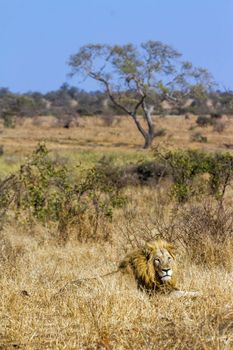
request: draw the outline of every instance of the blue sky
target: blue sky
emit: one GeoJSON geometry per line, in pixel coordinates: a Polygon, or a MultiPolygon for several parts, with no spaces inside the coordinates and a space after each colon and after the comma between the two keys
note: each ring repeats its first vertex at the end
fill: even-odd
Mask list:
{"type": "MultiPolygon", "coordinates": [[[[183,53],[185,59],[192,61],[195,65],[202,66],[210,70],[221,88],[233,89],[233,0],[0,0],[0,86],[8,87],[14,92],[39,91],[45,92],[59,87],[64,81],[75,85],[77,81],[67,78],[68,69],[67,62],[70,54],[75,53],[81,45],[89,43],[100,43],[121,44],[131,42],[138,44],[143,41],[150,40],[159,40],[171,45],[183,53]]],[[[80,88],[93,89],[97,87],[91,82],[83,84],[80,88]]]]}

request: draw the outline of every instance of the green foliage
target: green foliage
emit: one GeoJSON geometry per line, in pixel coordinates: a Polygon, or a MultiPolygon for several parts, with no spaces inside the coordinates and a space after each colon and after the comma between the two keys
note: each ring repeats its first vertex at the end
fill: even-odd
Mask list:
{"type": "Polygon", "coordinates": [[[192,196],[201,194],[207,190],[209,194],[214,195],[218,198],[223,198],[226,189],[233,177],[233,156],[230,152],[220,153],[212,153],[196,150],[177,150],[175,151],[166,151],[162,153],[156,151],[156,159],[165,166],[168,172],[172,177],[174,184],[172,187],[172,193],[179,202],[185,202],[192,196]]]}
{"type": "Polygon", "coordinates": [[[29,95],[22,95],[14,94],[10,92],[2,96],[0,94],[0,116],[3,118],[5,127],[14,127],[14,121],[15,117],[20,116],[18,117],[25,116],[31,117],[37,115],[41,113],[45,110],[45,103],[42,98],[38,99],[37,97],[33,97],[29,95]]]}
{"type": "Polygon", "coordinates": [[[9,110],[2,112],[3,124],[5,128],[14,128],[15,126],[15,118],[13,113],[11,113],[13,112],[9,110]]]}
{"type": "MultiPolygon", "coordinates": [[[[5,127],[14,127],[14,117],[31,117],[41,115],[54,115],[60,119],[67,118],[67,114],[72,117],[83,116],[104,115],[108,114],[119,115],[125,114],[125,111],[113,104],[108,98],[108,93],[99,91],[89,92],[81,90],[76,87],[67,84],[63,84],[60,88],[44,94],[37,92],[30,92],[22,95],[10,92],[7,88],[0,88],[0,117],[4,119],[5,127]]],[[[208,93],[199,85],[192,85],[188,96],[178,89],[173,92],[173,97],[178,101],[169,112],[171,114],[183,114],[188,112],[201,115],[209,114],[214,111],[223,114],[233,114],[233,96],[232,92],[212,92],[208,93]],[[194,100],[191,106],[183,107],[188,97],[194,100]],[[209,98],[213,105],[212,109],[206,105],[209,98]]],[[[157,86],[158,89],[151,88],[145,81],[144,87],[147,95],[145,102],[149,105],[154,106],[154,113],[160,115],[164,113],[161,103],[169,92],[169,88],[159,79],[157,86]]],[[[137,103],[139,96],[134,87],[131,80],[127,82],[127,87],[124,87],[120,94],[121,96],[120,102],[130,109],[137,103]],[[133,89],[129,90],[128,82],[133,89]]],[[[143,112],[139,107],[139,115],[143,112]]]]}
{"type": "Polygon", "coordinates": [[[26,164],[22,165],[18,173],[10,176],[0,183],[0,214],[1,218],[5,217],[7,212],[16,219],[23,219],[30,223],[37,221],[45,225],[56,224],[58,229],[59,237],[62,241],[67,241],[70,230],[75,229],[77,238],[81,240],[96,239],[99,233],[103,238],[107,238],[107,232],[104,233],[104,225],[112,220],[114,209],[124,204],[124,199],[121,195],[120,191],[120,187],[116,185],[99,165],[87,170],[78,168],[78,176],[64,165],[57,163],[49,157],[47,148],[43,145],[39,145],[33,153],[31,158],[26,164]]]}

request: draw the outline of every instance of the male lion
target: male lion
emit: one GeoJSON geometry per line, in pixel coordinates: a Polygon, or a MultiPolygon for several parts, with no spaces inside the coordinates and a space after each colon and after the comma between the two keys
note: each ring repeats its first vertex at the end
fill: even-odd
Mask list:
{"type": "Polygon", "coordinates": [[[127,255],[123,261],[119,265],[119,269],[123,270],[130,266],[133,272],[139,289],[144,290],[150,294],[160,291],[165,292],[170,292],[178,289],[176,287],[176,277],[175,279],[176,266],[174,253],[174,249],[173,245],[163,240],[158,240],[146,244],[144,248],[135,251],[127,255]]]}
{"type": "MultiPolygon", "coordinates": [[[[175,276],[176,272],[176,265],[173,245],[161,239],[159,240],[150,242],[146,244],[144,248],[138,249],[127,255],[123,261],[119,264],[118,269],[104,274],[98,277],[103,278],[127,269],[127,267],[131,267],[132,270],[139,289],[145,291],[150,295],[157,292],[170,293],[176,297],[181,297],[185,296],[192,297],[196,297],[202,295],[198,292],[194,291],[181,291],[176,288],[176,280],[175,276]]],[[[60,292],[64,291],[68,285],[73,284],[80,285],[84,282],[98,279],[95,276],[90,278],[84,278],[75,280],[70,282],[60,289],[60,292]]]]}

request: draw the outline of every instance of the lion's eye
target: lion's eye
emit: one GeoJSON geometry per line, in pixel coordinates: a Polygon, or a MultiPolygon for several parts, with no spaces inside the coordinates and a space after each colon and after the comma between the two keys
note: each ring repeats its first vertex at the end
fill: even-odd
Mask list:
{"type": "Polygon", "coordinates": [[[155,261],[156,263],[160,263],[160,259],[156,258],[155,261]]]}
{"type": "Polygon", "coordinates": [[[171,261],[173,259],[170,257],[168,257],[168,261],[171,261]]]}

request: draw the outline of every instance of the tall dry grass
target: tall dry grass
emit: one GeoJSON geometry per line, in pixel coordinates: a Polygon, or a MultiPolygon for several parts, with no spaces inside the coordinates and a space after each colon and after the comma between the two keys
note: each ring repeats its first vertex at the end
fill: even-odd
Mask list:
{"type": "Polygon", "coordinates": [[[22,226],[6,225],[1,236],[1,292],[0,349],[146,349],[233,349],[233,276],[232,272],[233,252],[232,233],[230,229],[231,212],[226,211],[222,224],[218,221],[219,226],[228,224],[228,234],[224,239],[220,239],[215,230],[206,220],[213,220],[212,216],[218,204],[208,202],[207,214],[204,209],[207,203],[189,203],[179,208],[170,203],[165,193],[148,188],[127,189],[130,198],[127,208],[119,209],[110,230],[112,238],[110,242],[79,243],[72,239],[64,246],[59,246],[46,228],[36,227],[33,233],[22,226]],[[197,298],[179,298],[163,295],[156,295],[151,298],[137,290],[132,277],[118,273],[105,278],[99,276],[115,269],[126,251],[148,239],[162,236],[174,241],[177,246],[178,276],[178,287],[183,290],[195,290],[201,292],[201,296],[197,298]],[[87,281],[81,285],[68,284],[74,279],[96,276],[96,280],[87,281]],[[204,235],[202,230],[210,230],[204,235]]]}

